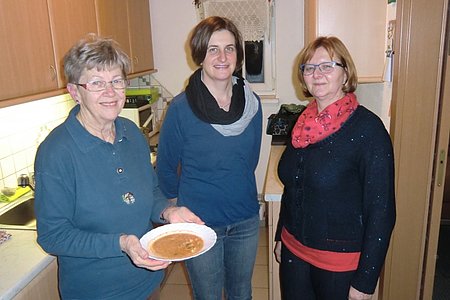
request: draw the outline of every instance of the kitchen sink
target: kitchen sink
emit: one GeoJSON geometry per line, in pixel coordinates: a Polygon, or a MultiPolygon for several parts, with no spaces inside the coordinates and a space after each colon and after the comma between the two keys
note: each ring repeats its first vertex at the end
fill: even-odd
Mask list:
{"type": "Polygon", "coordinates": [[[30,228],[36,229],[36,221],[34,209],[34,198],[30,198],[27,200],[19,203],[0,215],[0,228],[15,228],[19,227],[30,228]]]}

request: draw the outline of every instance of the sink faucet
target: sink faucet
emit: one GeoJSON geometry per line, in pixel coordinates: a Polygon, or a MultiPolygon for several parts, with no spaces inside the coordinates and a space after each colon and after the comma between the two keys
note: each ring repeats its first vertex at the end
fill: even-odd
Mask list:
{"type": "Polygon", "coordinates": [[[34,190],[34,174],[32,175],[32,179],[31,183],[30,180],[29,176],[25,174],[21,174],[18,178],[18,186],[22,187],[26,187],[28,186],[30,187],[33,192],[34,190]]]}

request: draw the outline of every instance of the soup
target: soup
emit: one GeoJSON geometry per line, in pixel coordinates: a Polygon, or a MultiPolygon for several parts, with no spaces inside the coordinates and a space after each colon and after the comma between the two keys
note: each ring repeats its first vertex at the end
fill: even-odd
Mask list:
{"type": "Polygon", "coordinates": [[[202,250],[204,243],[202,239],[198,236],[194,234],[188,233],[177,232],[177,233],[166,234],[161,236],[157,238],[153,241],[149,243],[149,251],[153,253],[156,256],[167,259],[178,259],[188,257],[194,255],[198,253],[202,250]]]}

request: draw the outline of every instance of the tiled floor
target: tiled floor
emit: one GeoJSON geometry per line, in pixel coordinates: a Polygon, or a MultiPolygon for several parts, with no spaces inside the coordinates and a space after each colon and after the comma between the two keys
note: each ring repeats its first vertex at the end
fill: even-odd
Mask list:
{"type": "MultiPolygon", "coordinates": [[[[252,282],[253,292],[253,299],[258,300],[269,300],[268,296],[269,292],[268,287],[269,280],[268,275],[268,243],[267,226],[260,226],[260,235],[258,249],[252,282]]],[[[168,268],[166,277],[161,292],[160,300],[192,300],[192,295],[189,282],[188,281],[188,276],[183,263],[175,263],[168,268]]]]}

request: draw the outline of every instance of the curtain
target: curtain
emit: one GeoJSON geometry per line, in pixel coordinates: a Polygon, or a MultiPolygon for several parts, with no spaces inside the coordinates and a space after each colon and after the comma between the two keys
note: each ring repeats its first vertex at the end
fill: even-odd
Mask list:
{"type": "Polygon", "coordinates": [[[270,6],[272,1],[268,0],[196,0],[195,3],[199,18],[203,19],[210,16],[220,16],[225,17],[233,21],[240,31],[243,37],[244,41],[262,41],[266,35],[270,32],[269,28],[270,24],[269,19],[270,6]]]}

